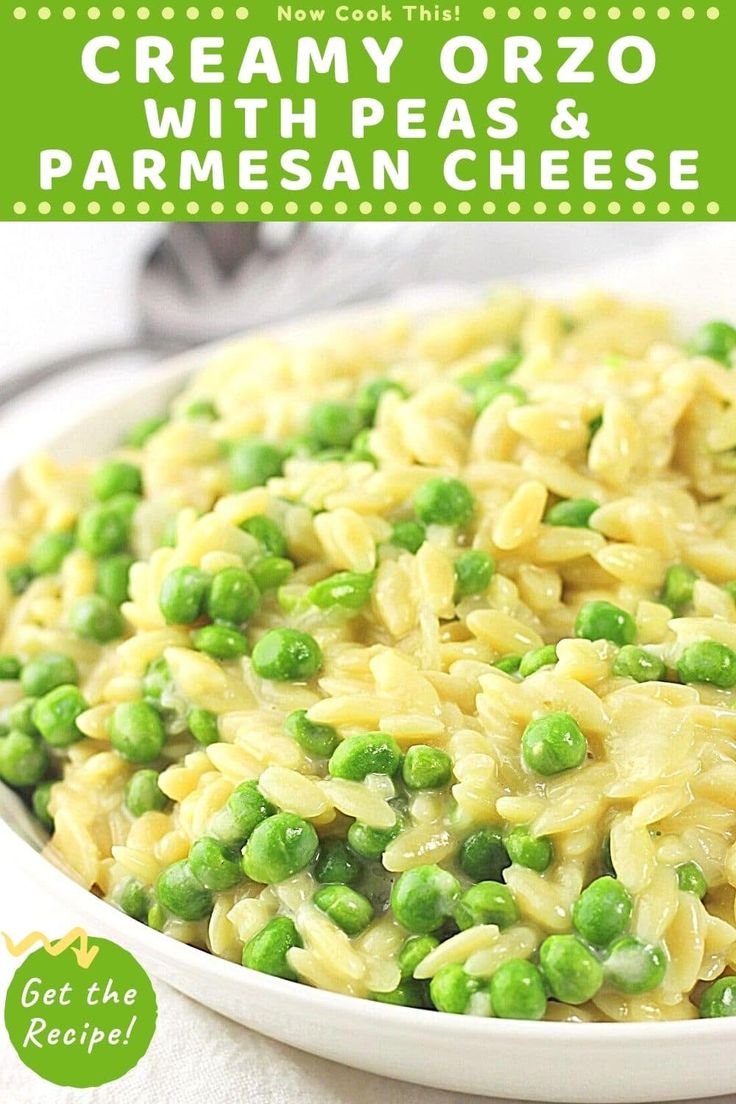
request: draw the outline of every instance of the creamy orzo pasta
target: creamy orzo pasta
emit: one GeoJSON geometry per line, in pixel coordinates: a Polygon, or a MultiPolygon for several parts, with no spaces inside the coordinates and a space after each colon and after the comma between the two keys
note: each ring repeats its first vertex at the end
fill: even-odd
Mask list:
{"type": "Polygon", "coordinates": [[[714,322],[683,344],[660,312],[590,295],[564,308],[509,292],[476,307],[293,343],[251,338],[213,356],[164,416],[153,410],[110,458],[64,467],[42,456],[23,467],[12,513],[0,532],[2,619],[0,777],[23,793],[51,834],[49,853],[87,887],[139,921],[246,967],[330,990],[396,1004],[496,1017],[581,1021],[669,1020],[736,1013],[736,374],[736,329],[714,322]]]}

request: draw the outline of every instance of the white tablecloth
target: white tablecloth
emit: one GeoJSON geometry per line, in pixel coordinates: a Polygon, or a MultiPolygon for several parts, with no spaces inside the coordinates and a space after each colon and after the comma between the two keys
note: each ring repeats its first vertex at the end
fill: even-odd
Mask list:
{"type": "MultiPolygon", "coordinates": [[[[468,1097],[402,1084],[344,1068],[271,1042],[204,1009],[163,984],[156,983],[160,1010],[157,1033],[148,1053],[135,1070],[115,1084],[96,1090],[57,1089],[27,1071],[13,1053],[3,1028],[0,1037],[0,1104],[138,1104],[142,1099],[160,1104],[231,1104],[376,1104],[459,1104],[468,1097]]],[[[601,285],[686,305],[698,315],[736,317],[736,230],[730,225],[705,233],[698,245],[673,245],[656,254],[613,265],[595,277],[601,285]]],[[[53,930],[60,933],[78,922],[29,881],[22,869],[12,869],[0,854],[0,928],[18,936],[35,927],[48,927],[48,917],[53,916],[53,930]]],[[[91,382],[87,376],[55,385],[24,405],[40,437],[63,418],[75,417],[95,401],[101,387],[108,392],[123,385],[128,371],[117,368],[91,382]]],[[[26,448],[27,421],[0,419],[4,456],[26,448]]],[[[16,963],[0,950],[0,994],[4,992],[16,963]]]]}

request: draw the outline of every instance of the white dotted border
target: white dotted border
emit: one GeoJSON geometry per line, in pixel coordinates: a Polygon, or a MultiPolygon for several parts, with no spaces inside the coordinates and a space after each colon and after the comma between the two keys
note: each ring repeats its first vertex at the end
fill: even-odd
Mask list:
{"type": "MultiPolygon", "coordinates": [[[[204,17],[219,21],[226,17],[226,9],[220,6],[204,9],[192,5],[178,11],[170,6],[165,6],[159,11],[153,11],[146,5],[126,9],[121,6],[115,6],[110,13],[113,19],[119,21],[132,17],[143,21],[159,16],[165,20],[174,20],[179,13],[192,21],[204,17]]],[[[86,18],[92,21],[98,21],[102,16],[102,10],[97,6],[82,8],[67,5],[55,14],[70,22],[78,18],[86,18]]],[[[23,6],[16,6],[12,13],[13,18],[19,21],[35,17],[43,21],[51,19],[54,13],[50,7],[44,5],[34,10],[23,6]]],[[[251,14],[246,6],[238,6],[233,13],[236,19],[247,20],[251,14]]]]}
{"type": "MultiPolygon", "coordinates": [[[[131,17],[144,21],[159,15],[165,20],[174,20],[180,13],[193,22],[202,17],[220,21],[228,14],[221,5],[203,9],[193,5],[178,9],[168,6],[163,7],[160,12],[152,12],[148,6],[142,5],[126,9],[121,6],[114,7],[111,12],[112,18],[119,21],[131,17]]],[[[526,13],[539,21],[556,17],[564,21],[573,18],[573,10],[568,6],[550,8],[538,5],[523,11],[519,6],[511,6],[500,10],[488,5],[482,11],[483,18],[489,21],[505,17],[512,21],[519,21],[526,13]]],[[[690,5],[672,7],[662,5],[649,7],[637,6],[632,9],[631,16],[640,21],[650,17],[665,21],[679,16],[686,21],[692,21],[697,15],[696,9],[690,5]]],[[[64,20],[72,21],[77,18],[86,18],[95,22],[102,17],[101,9],[96,6],[77,8],[67,4],[58,12],[64,20]]],[[[592,21],[598,18],[621,19],[625,14],[619,6],[597,8],[585,5],[581,13],[584,19],[592,21]]],[[[12,12],[13,18],[19,21],[35,17],[43,21],[51,19],[54,13],[48,5],[32,9],[18,5],[12,12]]],[[[721,10],[713,4],[704,11],[705,18],[713,22],[720,18],[721,10]]],[[[247,20],[250,15],[248,7],[238,6],[233,13],[236,19],[247,20]]]]}
{"type": "MultiPolygon", "coordinates": [[[[676,215],[694,216],[699,212],[715,218],[720,212],[720,203],[712,201],[698,206],[690,200],[679,205],[666,201],[651,202],[635,201],[629,206],[616,201],[600,205],[590,200],[574,205],[568,201],[553,203],[539,201],[523,204],[516,199],[507,203],[490,201],[474,204],[463,200],[454,205],[443,200],[432,203],[410,201],[402,212],[394,200],[383,202],[361,201],[355,205],[352,213],[366,216],[380,214],[391,216],[445,215],[456,211],[460,216],[506,214],[515,218],[558,214],[568,217],[576,213],[591,216],[599,213],[627,217],[629,213],[639,217],[649,213],[649,217],[676,215]]],[[[268,200],[255,205],[240,200],[229,208],[222,202],[201,203],[193,200],[180,202],[164,201],[158,207],[144,200],[128,204],[118,200],[104,208],[100,202],[94,200],[85,204],[66,201],[55,206],[47,200],[32,206],[23,201],[14,202],[13,213],[17,216],[32,216],[36,213],[42,216],[86,214],[94,216],[110,213],[117,216],[130,213],[156,218],[159,212],[165,216],[176,214],[194,216],[210,214],[228,219],[233,212],[240,216],[248,214],[270,216],[276,211],[276,205],[268,200]]],[[[331,205],[315,200],[301,204],[290,200],[282,206],[287,216],[334,214],[344,217],[350,213],[350,205],[342,200],[331,205]]]]}
{"type": "MultiPolygon", "coordinates": [[[[516,5],[501,10],[487,5],[482,12],[483,18],[489,21],[504,17],[516,22],[524,15],[530,15],[538,21],[556,17],[565,22],[573,17],[573,10],[568,6],[548,8],[544,6],[535,6],[524,12],[516,5]]],[[[665,21],[679,16],[688,22],[696,18],[697,12],[691,5],[672,8],[664,5],[647,7],[635,6],[630,13],[635,20],[644,20],[649,16],[665,21]]],[[[615,21],[620,19],[626,15],[619,6],[597,8],[585,5],[581,13],[583,18],[589,21],[605,18],[615,21]]],[[[705,9],[704,16],[711,21],[719,20],[721,14],[720,9],[714,5],[705,9]]]]}

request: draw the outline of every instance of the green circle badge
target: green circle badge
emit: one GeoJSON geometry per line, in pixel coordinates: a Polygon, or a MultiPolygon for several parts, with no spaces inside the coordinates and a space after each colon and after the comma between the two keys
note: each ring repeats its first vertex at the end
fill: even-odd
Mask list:
{"type": "Polygon", "coordinates": [[[81,1088],[96,1087],[116,1080],[130,1071],[146,1053],[155,1030],[157,1011],[155,993],[146,972],[129,952],[105,939],[90,939],[77,948],[64,939],[42,947],[29,955],[17,970],[9,986],[5,1004],[5,1024],[13,1046],[24,1064],[44,1079],[58,1085],[81,1088]]]}

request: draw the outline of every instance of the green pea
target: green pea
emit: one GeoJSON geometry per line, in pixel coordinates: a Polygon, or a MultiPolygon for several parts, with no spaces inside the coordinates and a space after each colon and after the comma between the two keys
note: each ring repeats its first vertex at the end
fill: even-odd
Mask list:
{"type": "Polygon", "coordinates": [[[492,924],[503,929],[518,921],[519,915],[512,893],[506,885],[493,881],[478,882],[463,893],[455,913],[455,920],[461,930],[465,930],[474,926],[492,924]]]}
{"type": "Polygon", "coordinates": [[[518,668],[518,672],[521,677],[525,678],[546,667],[555,665],[558,660],[557,650],[555,645],[549,645],[530,651],[524,655],[518,668]]]}
{"type": "Polygon", "coordinates": [[[245,945],[242,958],[243,965],[251,969],[288,980],[297,981],[297,975],[288,963],[288,951],[295,947],[301,948],[303,944],[293,920],[283,915],[272,920],[245,945]]]}
{"type": "Polygon", "coordinates": [[[51,574],[58,572],[66,556],[72,549],[74,542],[74,536],[70,533],[50,533],[39,537],[33,544],[29,557],[29,565],[34,575],[39,576],[51,574]]]}
{"type": "Polygon", "coordinates": [[[112,511],[118,514],[125,521],[129,531],[132,527],[133,518],[141,502],[141,497],[130,492],[122,492],[110,498],[105,505],[112,511]]]}
{"type": "Polygon", "coordinates": [[[218,572],[213,578],[207,599],[207,609],[210,617],[214,620],[220,620],[240,624],[248,620],[258,609],[260,602],[260,592],[249,572],[238,567],[228,567],[218,572]]]}
{"type": "Polygon", "coordinates": [[[392,530],[391,543],[396,546],[405,550],[415,555],[426,539],[426,527],[419,522],[407,520],[395,523],[392,530]]]}
{"type": "Polygon", "coordinates": [[[689,349],[693,355],[707,356],[729,366],[733,352],[736,348],[736,328],[725,321],[712,321],[701,326],[691,341],[689,349]]]}
{"type": "Polygon", "coordinates": [[[219,740],[217,717],[214,713],[200,707],[191,707],[187,713],[187,725],[195,740],[201,745],[206,747],[219,740]]]}
{"type": "Polygon", "coordinates": [[[508,378],[520,366],[522,357],[515,353],[511,353],[494,361],[480,370],[460,376],[457,381],[463,389],[474,395],[483,384],[502,381],[508,378]]]}
{"type": "Polygon", "coordinates": [[[579,1005],[591,1000],[602,986],[604,976],[603,967],[598,959],[575,935],[553,935],[544,940],[539,950],[539,963],[545,979],[553,996],[558,1000],[570,1005],[579,1005]]]}
{"type": "Polygon", "coordinates": [[[580,766],[585,760],[587,753],[587,742],[577,723],[570,714],[563,712],[553,712],[533,720],[526,726],[522,738],[522,757],[528,769],[545,776],[551,776],[580,766]]]}
{"type": "Polygon", "coordinates": [[[590,519],[595,511],[599,509],[600,504],[591,499],[580,498],[582,499],[571,499],[558,502],[548,510],[543,520],[547,525],[574,528],[590,528],[590,519]]]}
{"type": "Polygon", "coordinates": [[[22,594],[27,590],[34,578],[34,574],[29,564],[16,564],[7,568],[5,573],[8,584],[13,595],[18,596],[22,594]]]}
{"type": "Polygon", "coordinates": [[[343,931],[351,937],[357,936],[366,929],[373,919],[374,914],[371,902],[362,894],[344,884],[328,884],[317,890],[312,899],[314,906],[326,915],[343,931]]]}
{"type": "Polygon", "coordinates": [[[639,683],[664,680],[666,673],[665,663],[657,656],[643,648],[632,645],[626,645],[620,651],[614,661],[612,670],[614,675],[625,678],[629,678],[639,683]]]}
{"type": "Polygon", "coordinates": [[[189,419],[213,422],[219,418],[219,414],[216,406],[210,399],[201,399],[194,401],[188,405],[184,411],[184,416],[189,419]]]}
{"type": "Polygon", "coordinates": [[[281,882],[299,872],[311,863],[318,850],[318,839],[316,831],[310,823],[291,813],[281,812],[264,820],[254,828],[243,850],[243,870],[251,880],[268,884],[281,882]]]}
{"type": "Polygon", "coordinates": [[[424,988],[421,983],[410,980],[402,981],[394,990],[387,993],[370,993],[370,999],[381,1003],[404,1007],[421,1008],[426,1007],[424,995],[424,988]]]}
{"type": "Polygon", "coordinates": [[[255,583],[261,593],[279,588],[290,578],[294,571],[294,565],[291,560],[280,557],[267,556],[251,565],[250,572],[255,583]]]}
{"type": "Polygon", "coordinates": [[[533,836],[527,826],[517,826],[506,834],[505,844],[511,862],[535,871],[541,873],[548,869],[553,860],[553,845],[547,836],[533,836]]]}
{"type": "Polygon", "coordinates": [[[9,707],[3,714],[3,721],[8,730],[16,730],[32,735],[39,735],[38,730],[33,720],[33,711],[38,700],[34,698],[24,698],[9,707]]]}
{"type": "Polygon", "coordinates": [[[439,789],[448,785],[452,777],[452,761],[449,755],[441,749],[423,745],[414,745],[408,749],[402,765],[402,777],[407,788],[411,790],[426,790],[439,789]]]}
{"type": "Polygon", "coordinates": [[[40,735],[32,719],[32,712],[37,700],[32,698],[24,698],[10,706],[6,706],[0,709],[0,736],[5,736],[12,730],[23,732],[27,734],[36,736],[40,735]]]}
{"type": "Polygon", "coordinates": [[[637,995],[651,991],[659,986],[663,980],[667,969],[667,958],[662,948],[656,945],[644,942],[632,936],[627,936],[620,939],[610,947],[604,963],[606,981],[616,989],[626,994],[637,995]]]}
{"type": "Polygon", "coordinates": [[[197,568],[189,566],[181,566],[170,572],[164,579],[159,596],[159,606],[168,624],[191,624],[200,618],[204,611],[211,580],[210,576],[197,568]]]}
{"type": "Polygon", "coordinates": [[[341,572],[319,582],[310,589],[307,595],[307,601],[321,609],[339,608],[352,611],[360,611],[370,599],[374,578],[373,574],[362,574],[354,572],[341,572]]]}
{"type": "Polygon", "coordinates": [[[385,829],[374,828],[359,821],[354,822],[348,830],[347,838],[350,848],[360,857],[370,860],[380,860],[385,850],[401,831],[401,823],[398,817],[396,823],[393,827],[385,829]]]}
{"type": "Polygon", "coordinates": [[[175,514],[167,520],[162,526],[159,538],[158,547],[166,547],[175,548],[177,544],[178,530],[178,519],[175,514]]]}
{"type": "Polygon", "coordinates": [[[55,688],[36,702],[32,712],[32,721],[49,746],[57,748],[65,748],[82,739],[84,734],[77,728],[76,719],[90,707],[77,687],[73,685],[63,685],[55,688]]]}
{"type": "Polygon", "coordinates": [[[685,648],[676,667],[680,680],[684,683],[706,683],[722,689],[732,689],[736,684],[736,652],[725,645],[714,641],[700,641],[685,648]]]}
{"type": "Polygon", "coordinates": [[[129,578],[130,570],[134,562],[134,557],[124,552],[98,560],[96,588],[97,593],[118,607],[129,598],[129,578]]]}
{"type": "Polygon", "coordinates": [[[397,381],[385,378],[379,378],[365,384],[361,387],[356,396],[356,407],[365,425],[374,425],[381,399],[387,392],[394,392],[404,399],[409,398],[409,392],[403,384],[397,381]]]}
{"type": "Polygon", "coordinates": [[[337,747],[330,758],[328,766],[329,773],[334,777],[362,781],[370,774],[380,774],[393,775],[397,770],[401,762],[401,753],[398,745],[392,736],[378,732],[370,732],[351,736],[343,740],[337,747]]]}
{"type": "Polygon", "coordinates": [[[308,754],[317,758],[329,758],[338,746],[339,738],[336,730],[332,725],[315,723],[308,719],[306,710],[296,710],[287,716],[284,726],[285,732],[295,740],[308,754]]]}
{"type": "Polygon", "coordinates": [[[431,980],[429,989],[431,1002],[438,1011],[453,1014],[491,1016],[491,1001],[487,983],[468,975],[459,963],[450,963],[440,968],[431,980]]]}
{"type": "Polygon", "coordinates": [[[135,772],[129,780],[125,788],[124,797],[126,807],[133,817],[137,818],[150,811],[161,811],[167,806],[168,799],[159,786],[159,777],[158,772],[152,769],[142,769],[135,772]]]}
{"type": "Polygon", "coordinates": [[[288,440],[284,445],[284,450],[287,457],[313,457],[320,449],[320,443],[305,433],[296,435],[288,440]]]}
{"type": "MultiPolygon", "coordinates": [[[[10,732],[12,727],[9,721],[10,706],[0,707],[0,737],[5,736],[10,732]]],[[[28,731],[30,735],[34,733],[35,726],[30,721],[31,727],[27,728],[24,724],[18,731],[28,731]]],[[[30,714],[24,714],[24,718],[30,714]]]]}
{"type": "Polygon", "coordinates": [[[136,763],[147,763],[159,757],[165,742],[165,732],[160,716],[154,707],[143,701],[124,702],[117,706],[109,722],[109,735],[112,746],[124,759],[136,763]]]}
{"type": "Polygon", "coordinates": [[[375,467],[377,464],[376,458],[370,450],[371,429],[367,427],[358,432],[352,442],[351,447],[346,459],[351,462],[365,462],[372,463],[375,467]]]}
{"type": "Polygon", "coordinates": [[[69,613],[69,626],[73,633],[79,637],[99,643],[107,643],[123,635],[125,628],[125,620],[116,605],[108,599],[98,594],[91,594],[77,599],[69,613]]]}
{"type": "Polygon", "coordinates": [[[47,831],[52,832],[54,829],[54,822],[49,809],[52,788],[56,783],[52,780],[39,783],[34,789],[31,801],[33,812],[36,818],[47,831]]]}
{"type": "Polygon", "coordinates": [[[481,594],[485,592],[489,585],[495,571],[495,563],[492,557],[482,550],[474,549],[461,553],[454,562],[455,586],[455,599],[458,600],[468,596],[481,594]]]}
{"type": "Polygon", "coordinates": [[[708,890],[708,884],[703,871],[699,864],[693,861],[689,861],[681,864],[676,867],[676,871],[678,879],[678,886],[681,891],[693,893],[697,897],[701,899],[705,896],[708,890]]]}
{"type": "Polygon", "coordinates": [[[22,669],[22,665],[19,659],[13,655],[5,654],[0,656],[0,681],[18,680],[22,669]]]}
{"type": "Polygon", "coordinates": [[[21,686],[25,694],[30,697],[40,697],[61,684],[76,684],[79,680],[79,672],[74,659],[58,653],[45,652],[38,655],[29,660],[24,666],[20,678],[21,686]]]}
{"type": "Polygon", "coordinates": [[[603,417],[602,414],[595,416],[588,424],[589,432],[589,447],[598,432],[602,428],[603,422],[603,417]]]}
{"type": "Polygon", "coordinates": [[[413,978],[415,972],[419,965],[439,944],[439,940],[430,934],[414,935],[407,938],[400,951],[398,961],[402,982],[413,978]]]}
{"type": "Polygon", "coordinates": [[[519,959],[513,959],[503,963],[496,971],[491,980],[491,1003],[493,1014],[499,1018],[527,1020],[541,1020],[546,1013],[547,999],[543,979],[539,969],[529,962],[519,959]]]}
{"type": "Polygon", "coordinates": [[[313,406],[308,419],[308,433],[322,448],[347,448],[365,424],[365,419],[357,406],[342,402],[323,402],[313,406]]]}
{"type": "Polygon", "coordinates": [[[260,677],[278,681],[308,681],[320,670],[323,660],[321,649],[314,638],[310,635],[295,629],[284,628],[269,631],[256,643],[252,655],[253,668],[260,677]]]}
{"type": "Polygon", "coordinates": [[[13,731],[0,739],[0,778],[11,786],[18,788],[35,785],[43,779],[48,767],[48,754],[46,746],[39,738],[22,732],[13,731]]]}
{"type": "Polygon", "coordinates": [[[577,900],[573,909],[573,925],[578,933],[589,942],[598,946],[606,946],[622,935],[628,927],[633,909],[633,900],[627,889],[612,876],[603,876],[590,883],[577,900]]]}
{"type": "Polygon", "coordinates": [[[692,603],[695,583],[699,577],[697,572],[686,564],[678,563],[670,566],[667,571],[661,594],[661,601],[670,608],[675,616],[680,616],[692,603]]]}
{"type": "Polygon", "coordinates": [[[168,424],[169,419],[165,416],[152,416],[143,419],[136,423],[128,432],[125,439],[125,443],[135,448],[143,448],[154,435],[162,428],[168,424]]]}
{"type": "Polygon", "coordinates": [[[634,643],[636,636],[636,623],[629,613],[606,601],[592,601],[583,605],[578,614],[575,624],[575,636],[593,641],[605,639],[621,646],[634,643]]]}
{"type": "Polygon", "coordinates": [[[242,880],[243,875],[239,852],[230,849],[219,840],[212,837],[202,837],[193,844],[189,856],[189,861],[193,874],[205,888],[215,892],[225,891],[235,886],[242,880]]]}
{"type": "Polygon", "coordinates": [[[699,1008],[699,1014],[701,1018],[712,1018],[732,1016],[736,1015],[736,976],[722,977],[703,991],[699,1008]]]}
{"type": "Polygon", "coordinates": [[[118,900],[121,910],[132,918],[140,922],[146,922],[149,910],[149,896],[143,884],[135,878],[129,878],[124,884],[120,891],[118,900]]]}
{"type": "Polygon", "coordinates": [[[237,629],[223,624],[205,626],[192,633],[192,643],[195,649],[221,661],[234,660],[248,654],[249,644],[244,634],[237,629]]]}
{"type": "Polygon", "coordinates": [[[229,458],[232,487],[237,491],[243,491],[266,484],[268,480],[281,474],[284,461],[284,453],[279,447],[264,441],[246,441],[234,446],[229,458]]]}
{"type": "Polygon", "coordinates": [[[167,912],[157,900],[148,911],[146,922],[151,929],[161,932],[165,930],[167,919],[167,912]]]}
{"type": "Polygon", "coordinates": [[[363,870],[362,865],[344,842],[339,839],[328,839],[320,843],[320,847],[315,864],[314,872],[316,880],[322,884],[336,884],[351,885],[359,881],[363,870]]]}
{"type": "Polygon", "coordinates": [[[453,915],[460,896],[460,885],[453,875],[436,865],[426,865],[408,870],[402,873],[394,884],[391,895],[391,906],[396,920],[409,932],[423,934],[434,932],[445,924],[453,915]]]}
{"type": "Polygon", "coordinates": [[[264,515],[256,515],[241,523],[240,528],[254,537],[269,556],[280,558],[287,556],[288,546],[286,537],[282,529],[275,521],[264,515]]]}
{"type": "Polygon", "coordinates": [[[143,696],[148,703],[160,706],[163,695],[168,691],[172,684],[172,676],[167,661],[161,656],[149,662],[147,666],[142,680],[143,696]]]}
{"type": "Polygon", "coordinates": [[[503,871],[511,864],[500,827],[490,825],[478,829],[467,836],[461,846],[459,854],[459,864],[464,873],[475,881],[491,880],[501,882],[503,871]]]}
{"type": "Polygon", "coordinates": [[[493,663],[493,667],[511,675],[516,674],[520,669],[521,663],[524,657],[522,655],[508,654],[493,663]]]}
{"type": "Polygon", "coordinates": [[[111,501],[89,507],[80,517],[77,528],[77,541],[80,547],[90,555],[97,558],[125,550],[129,540],[131,527],[129,518],[111,501]]]}
{"type": "Polygon", "coordinates": [[[414,508],[420,520],[427,525],[432,524],[465,528],[473,517],[476,505],[474,497],[466,485],[459,480],[451,477],[437,477],[429,480],[418,489],[414,496],[414,508]]]}
{"type": "Polygon", "coordinates": [[[157,879],[155,890],[158,902],[178,919],[189,921],[196,921],[204,919],[211,913],[213,905],[212,895],[194,875],[188,860],[184,859],[177,862],[164,869],[157,879]]]}
{"type": "Polygon", "coordinates": [[[224,807],[215,816],[209,827],[210,834],[232,848],[242,848],[256,827],[275,814],[276,810],[261,793],[255,780],[249,780],[238,785],[228,799],[224,807]]]}
{"type": "Polygon", "coordinates": [[[495,382],[488,382],[481,385],[474,394],[474,406],[476,413],[480,414],[498,398],[503,395],[507,395],[513,398],[517,404],[525,404],[528,400],[528,394],[524,389],[517,385],[511,383],[495,382]]]}
{"type": "Polygon", "coordinates": [[[106,501],[120,493],[132,493],[138,495],[142,494],[143,484],[141,469],[136,465],[123,461],[110,460],[99,466],[93,475],[91,485],[93,496],[100,501],[106,501]]]}

